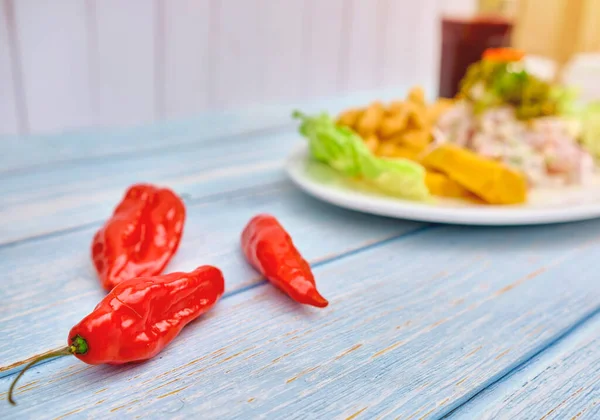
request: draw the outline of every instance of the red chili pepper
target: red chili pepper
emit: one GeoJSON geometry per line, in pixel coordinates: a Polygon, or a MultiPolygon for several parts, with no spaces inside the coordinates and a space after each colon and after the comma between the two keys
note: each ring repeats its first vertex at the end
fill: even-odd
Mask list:
{"type": "Polygon", "coordinates": [[[151,276],[160,274],[176,251],[182,235],[185,216],[185,208],[182,200],[169,189],[162,189],[146,184],[138,184],[130,187],[110,218],[94,237],[92,244],[92,256],[95,267],[104,288],[109,291],[116,285],[125,280],[142,276],[151,276]]]}
{"type": "Polygon", "coordinates": [[[308,263],[301,255],[294,245],[290,236],[273,216],[264,214],[253,217],[244,230],[241,237],[242,249],[249,263],[270,281],[281,289],[297,302],[325,308],[329,303],[317,290],[314,277],[308,263]]]}
{"type": "Polygon", "coordinates": [[[176,337],[184,326],[210,309],[222,295],[224,291],[224,279],[220,269],[210,266],[202,266],[190,273],[178,272],[160,276],[135,278],[120,283],[100,302],[92,312],[72,328],[68,336],[68,346],[61,350],[44,355],[27,365],[14,380],[9,390],[8,399],[13,405],[12,392],[19,378],[33,365],[45,359],[72,354],[87,364],[120,364],[149,359],[155,356],[176,337]]]}

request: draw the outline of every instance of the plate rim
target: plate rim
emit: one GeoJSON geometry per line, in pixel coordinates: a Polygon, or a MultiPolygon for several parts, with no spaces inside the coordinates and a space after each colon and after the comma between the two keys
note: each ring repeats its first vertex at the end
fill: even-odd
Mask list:
{"type": "Polygon", "coordinates": [[[308,145],[304,142],[296,146],[288,156],[285,163],[285,169],[292,182],[308,194],[321,200],[340,207],[361,212],[400,219],[434,223],[485,226],[516,226],[553,224],[589,220],[600,217],[600,204],[583,204],[560,208],[532,208],[497,206],[487,206],[478,208],[460,207],[443,207],[391,197],[368,196],[355,190],[337,188],[326,185],[310,179],[303,170],[309,157],[308,145]]]}

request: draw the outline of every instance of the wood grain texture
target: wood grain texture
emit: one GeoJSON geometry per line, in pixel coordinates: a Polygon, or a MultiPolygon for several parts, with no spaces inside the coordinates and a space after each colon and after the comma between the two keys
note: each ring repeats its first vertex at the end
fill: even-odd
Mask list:
{"type": "Polygon", "coordinates": [[[115,157],[91,162],[81,162],[63,166],[43,173],[33,172],[22,173],[3,180],[0,184],[0,193],[7,196],[4,208],[0,209],[0,243],[8,243],[38,235],[42,235],[93,223],[98,224],[108,216],[129,185],[139,182],[149,182],[167,186],[180,194],[186,194],[195,199],[215,194],[277,181],[283,179],[282,161],[298,137],[291,133],[284,136],[279,135],[238,137],[228,139],[228,148],[222,147],[221,141],[203,142],[197,145],[139,157],[115,157]]]}
{"type": "Polygon", "coordinates": [[[600,314],[596,314],[552,346],[500,381],[487,389],[472,400],[455,411],[449,419],[536,418],[547,420],[572,419],[582,420],[600,418],[600,338],[600,314]]]}
{"type": "MultiPolygon", "coordinates": [[[[290,107],[256,109],[239,115],[224,113],[217,117],[133,130],[73,135],[65,138],[56,137],[54,144],[62,144],[65,157],[70,155],[71,161],[26,168],[0,174],[0,193],[3,197],[3,203],[0,207],[0,244],[10,243],[28,238],[99,223],[108,215],[127,187],[133,182],[154,182],[169,186],[179,193],[186,194],[195,199],[281,180],[284,176],[282,169],[283,160],[295,142],[302,141],[290,116],[290,107]],[[279,123],[283,125],[261,130],[259,124],[269,125],[279,123]],[[131,153],[137,145],[141,149],[131,153]]],[[[334,113],[343,107],[363,100],[368,95],[356,94],[336,101],[321,101],[319,105],[308,103],[298,108],[311,112],[326,110],[334,113]]],[[[13,147],[20,151],[31,150],[31,145],[19,148],[17,139],[1,143],[7,153],[1,154],[8,162],[15,152],[13,147]]],[[[40,150],[34,149],[33,159],[42,158],[43,151],[52,149],[47,146],[40,150]]],[[[16,159],[27,159],[28,154],[24,153],[16,159]]],[[[54,158],[60,159],[61,154],[54,151],[54,158]]],[[[390,94],[382,94],[378,97],[389,98],[390,94]]]]}
{"type": "MultiPolygon", "coordinates": [[[[422,226],[421,224],[373,217],[346,211],[318,202],[297,191],[288,181],[279,184],[244,190],[203,200],[191,200],[187,206],[187,216],[182,243],[168,271],[189,271],[202,264],[215,264],[225,272],[228,294],[260,282],[260,277],[246,265],[239,251],[239,236],[246,223],[257,213],[268,212],[275,214],[293,235],[297,244],[309,261],[316,262],[332,258],[370,244],[398,236],[422,226]]],[[[7,273],[4,281],[0,283],[0,293],[8,303],[0,308],[0,323],[3,327],[3,339],[0,345],[0,360],[4,368],[38,353],[44,352],[62,344],[71,325],[90,311],[104,294],[99,285],[91,264],[90,245],[94,232],[99,228],[100,224],[71,232],[0,248],[0,265],[7,273]],[[36,346],[29,346],[25,329],[36,333],[36,346]],[[54,327],[44,328],[49,323],[54,327]]],[[[249,174],[239,174],[239,180],[248,179],[249,174]]]]}
{"type": "Polygon", "coordinates": [[[210,113],[194,118],[131,128],[88,130],[76,131],[59,135],[9,136],[3,138],[3,148],[12,152],[7,155],[0,156],[0,180],[15,173],[29,173],[47,169],[51,170],[58,165],[68,164],[77,161],[89,161],[99,158],[112,158],[116,156],[130,156],[171,150],[178,147],[197,143],[207,140],[223,139],[229,136],[256,131],[261,132],[278,126],[283,122],[289,124],[289,110],[281,111],[263,108],[247,110],[243,113],[210,113]]]}
{"type": "Polygon", "coordinates": [[[188,218],[181,248],[167,270],[190,270],[201,264],[215,264],[224,271],[227,284],[227,294],[216,309],[191,325],[160,356],[146,363],[118,367],[86,366],[73,359],[53,360],[31,370],[18,388],[16,409],[0,403],[0,418],[108,417],[297,418],[438,418],[447,414],[460,417],[597,417],[599,347],[597,340],[600,286],[597,280],[597,256],[600,251],[600,221],[525,228],[475,228],[429,225],[363,215],[320,203],[298,191],[283,175],[283,159],[298,137],[288,115],[295,106],[310,112],[328,110],[333,113],[346,106],[379,97],[387,100],[399,94],[388,90],[383,95],[365,92],[341,98],[206,116],[199,119],[137,129],[53,137],[58,153],[48,146],[48,164],[41,153],[23,157],[21,152],[44,142],[41,137],[28,137],[32,144],[14,149],[21,137],[0,142],[0,159],[15,166],[0,174],[0,266],[2,270],[0,318],[0,390],[5,390],[26,359],[62,345],[69,327],[92,309],[104,294],[95,278],[89,256],[90,239],[129,183],[141,179],[166,184],[187,195],[188,218]],[[300,308],[258,276],[244,261],[239,251],[239,234],[250,216],[267,211],[279,217],[313,266],[320,289],[332,304],[324,310],[300,308]]]}
{"type": "MultiPolygon", "coordinates": [[[[265,283],[224,299],[213,312],[188,327],[158,358],[142,364],[119,367],[86,366],[73,359],[56,360],[32,370],[16,395],[21,404],[15,409],[0,405],[1,417],[76,414],[80,416],[174,417],[243,418],[262,416],[277,418],[340,417],[374,418],[378,417],[433,418],[444,415],[555,339],[598,307],[599,284],[596,280],[595,259],[600,249],[600,221],[584,223],[530,228],[489,229],[456,227],[437,227],[333,259],[314,268],[321,290],[332,304],[325,310],[302,309],[265,283]]],[[[302,213],[305,217],[320,217],[316,210],[302,213]]],[[[7,388],[11,377],[0,379],[0,387],[7,388]]],[[[329,235],[320,235],[315,241],[316,247],[329,235]]]]}

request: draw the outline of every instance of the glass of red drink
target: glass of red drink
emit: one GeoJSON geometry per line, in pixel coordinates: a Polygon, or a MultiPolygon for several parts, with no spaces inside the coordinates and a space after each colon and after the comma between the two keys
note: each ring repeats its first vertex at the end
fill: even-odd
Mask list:
{"type": "Polygon", "coordinates": [[[469,18],[463,18],[446,16],[442,17],[442,29],[441,34],[442,38],[439,92],[439,97],[452,98],[458,93],[460,81],[464,76],[469,65],[480,60],[484,51],[488,48],[506,47],[510,46],[510,35],[513,27],[512,20],[500,15],[480,15],[469,18]]]}

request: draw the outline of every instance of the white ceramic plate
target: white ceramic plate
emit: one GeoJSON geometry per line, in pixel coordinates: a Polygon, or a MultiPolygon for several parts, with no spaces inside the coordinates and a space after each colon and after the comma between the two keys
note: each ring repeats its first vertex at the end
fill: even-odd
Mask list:
{"type": "Polygon", "coordinates": [[[345,179],[327,166],[310,159],[307,144],[302,144],[290,156],[286,164],[286,169],[293,182],[310,195],[338,206],[367,213],[405,219],[442,223],[476,225],[521,225],[544,224],[584,220],[600,217],[600,177],[596,178],[592,185],[583,187],[567,187],[548,189],[538,189],[530,191],[527,203],[523,205],[505,206],[480,205],[458,200],[438,198],[433,204],[415,202],[382,195],[357,182],[345,179]]]}

